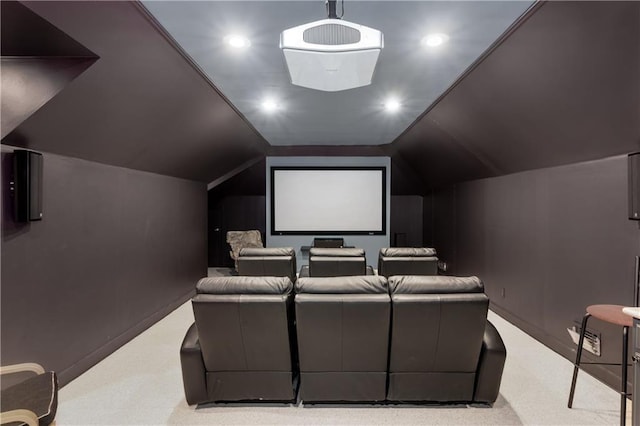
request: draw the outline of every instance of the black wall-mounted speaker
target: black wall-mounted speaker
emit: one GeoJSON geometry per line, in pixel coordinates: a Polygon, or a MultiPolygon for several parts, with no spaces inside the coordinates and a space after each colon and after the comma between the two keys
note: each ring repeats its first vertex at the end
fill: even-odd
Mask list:
{"type": "Polygon", "coordinates": [[[25,150],[14,150],[14,208],[15,220],[18,222],[37,221],[42,219],[42,199],[43,177],[43,159],[42,154],[36,152],[25,150]]]}
{"type": "Polygon", "coordinates": [[[628,187],[629,195],[628,199],[629,211],[629,219],[636,220],[640,220],[640,152],[638,153],[630,154],[628,157],[628,187]]]}

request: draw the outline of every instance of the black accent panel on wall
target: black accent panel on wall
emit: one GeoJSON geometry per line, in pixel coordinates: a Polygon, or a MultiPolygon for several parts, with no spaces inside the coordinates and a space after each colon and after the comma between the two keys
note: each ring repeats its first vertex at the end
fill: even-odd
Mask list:
{"type": "Polygon", "coordinates": [[[218,199],[210,199],[209,210],[209,267],[235,267],[229,254],[230,248],[226,241],[227,231],[259,230],[264,244],[266,231],[266,201],[265,196],[239,195],[235,196],[231,195],[218,199]]]}
{"type": "Polygon", "coordinates": [[[393,247],[423,247],[423,197],[414,195],[392,195],[390,206],[391,211],[390,218],[390,245],[393,247]]]}
{"type": "Polygon", "coordinates": [[[33,151],[23,150],[14,150],[14,155],[12,182],[12,201],[14,205],[13,209],[14,213],[13,217],[16,222],[24,222],[42,220],[42,173],[43,167],[42,154],[33,151]]]}
{"type": "Polygon", "coordinates": [[[628,156],[628,217],[632,220],[640,220],[640,153],[635,153],[628,156]]]}
{"type": "MultiPolygon", "coordinates": [[[[601,160],[543,169],[468,182],[437,192],[435,196],[435,236],[439,257],[449,262],[455,275],[479,275],[496,311],[551,348],[571,360],[575,359],[575,347],[566,330],[584,315],[586,305],[603,303],[632,305],[634,290],[634,257],[640,253],[640,233],[636,222],[627,220],[627,156],[617,156],[601,160]]],[[[620,329],[594,320],[592,327],[602,333],[602,358],[593,359],[587,354],[589,361],[617,363],[620,357],[620,329]]],[[[620,378],[619,367],[590,367],[596,376],[617,389],[620,378]]]]}
{"type": "Polygon", "coordinates": [[[13,158],[12,149],[2,147],[3,179],[2,244],[1,353],[3,364],[33,361],[58,372],[60,381],[64,385],[185,301],[192,294],[196,281],[206,274],[206,186],[202,183],[179,179],[44,153],[44,184],[43,193],[46,215],[42,221],[23,224],[14,222],[11,215],[12,203],[6,188],[13,158]]]}
{"type": "Polygon", "coordinates": [[[210,267],[235,267],[229,254],[230,248],[226,240],[226,232],[232,230],[251,230],[255,229],[260,230],[264,244],[266,229],[266,201],[265,161],[262,160],[209,190],[208,195],[208,263],[210,267]]]}

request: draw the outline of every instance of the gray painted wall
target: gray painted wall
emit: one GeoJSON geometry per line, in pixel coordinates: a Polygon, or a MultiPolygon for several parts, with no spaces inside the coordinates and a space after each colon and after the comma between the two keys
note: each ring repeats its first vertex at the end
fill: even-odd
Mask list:
{"type": "MultiPolygon", "coordinates": [[[[537,170],[464,183],[435,194],[434,230],[435,244],[440,258],[450,263],[452,275],[478,275],[483,280],[493,308],[526,331],[567,358],[573,360],[576,346],[572,343],[566,329],[582,318],[586,305],[604,303],[628,305],[633,304],[633,289],[634,257],[640,254],[640,233],[637,222],[627,220],[627,164],[625,155],[600,160],[537,170]]],[[[592,319],[589,327],[602,334],[602,356],[589,361],[619,363],[621,351],[621,330],[592,319]]],[[[619,367],[594,367],[594,374],[612,386],[619,387],[619,367]]]]}
{"type": "MultiPolygon", "coordinates": [[[[283,236],[271,235],[271,191],[270,166],[322,166],[337,167],[341,166],[372,167],[385,166],[386,170],[387,183],[386,190],[386,235],[349,235],[344,237],[346,245],[362,248],[366,251],[368,265],[376,267],[379,249],[390,245],[389,231],[390,227],[391,171],[390,157],[267,157],[266,162],[266,219],[267,233],[265,237],[265,246],[270,247],[292,247],[296,250],[296,254],[298,266],[308,264],[308,256],[300,251],[300,246],[312,245],[314,235],[289,235],[283,236]]],[[[342,235],[335,235],[336,238],[342,235]]]]}
{"type": "Polygon", "coordinates": [[[68,382],[184,302],[192,294],[196,281],[207,273],[207,196],[205,184],[50,154],[44,154],[44,185],[43,220],[26,224],[14,224],[11,212],[12,202],[8,192],[8,183],[12,168],[12,149],[2,147],[3,180],[1,302],[2,364],[33,361],[58,372],[61,384],[68,382]]]}

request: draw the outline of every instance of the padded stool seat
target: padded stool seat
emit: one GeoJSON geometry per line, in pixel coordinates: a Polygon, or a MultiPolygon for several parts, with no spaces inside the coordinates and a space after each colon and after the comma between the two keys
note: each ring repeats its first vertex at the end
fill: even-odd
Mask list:
{"type": "Polygon", "coordinates": [[[625,307],[621,305],[603,304],[587,306],[582,322],[575,363],[568,404],[568,408],[572,408],[574,395],[578,372],[580,366],[584,340],[587,323],[590,317],[594,317],[602,321],[615,325],[622,326],[622,353],[621,370],[622,374],[621,381],[621,388],[620,392],[621,396],[620,411],[620,424],[624,426],[626,421],[626,400],[628,395],[627,390],[627,374],[628,344],[628,330],[633,324],[633,318],[621,310],[625,307]]]}
{"type": "Polygon", "coordinates": [[[600,304],[598,305],[591,305],[586,308],[586,312],[592,316],[603,321],[621,326],[631,327],[633,324],[633,318],[621,311],[624,306],[618,305],[600,304]]]}

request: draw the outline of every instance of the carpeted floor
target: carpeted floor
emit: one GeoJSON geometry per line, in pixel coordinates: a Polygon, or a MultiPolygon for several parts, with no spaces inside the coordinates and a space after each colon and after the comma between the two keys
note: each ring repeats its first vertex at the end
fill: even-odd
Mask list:
{"type": "MultiPolygon", "coordinates": [[[[585,425],[618,425],[619,396],[615,391],[582,372],[579,376],[573,410],[566,407],[573,364],[556,354],[498,316],[490,312],[490,318],[504,339],[508,354],[499,398],[492,408],[460,405],[443,406],[388,405],[382,406],[356,405],[305,406],[299,405],[245,405],[233,404],[196,407],[187,405],[183,395],[179,355],[179,347],[185,332],[193,320],[190,303],[187,303],[65,387],[60,391],[57,425],[247,425],[518,425],[558,425],[562,424],[585,425]]],[[[631,424],[630,402],[626,424],[631,424]]]]}

